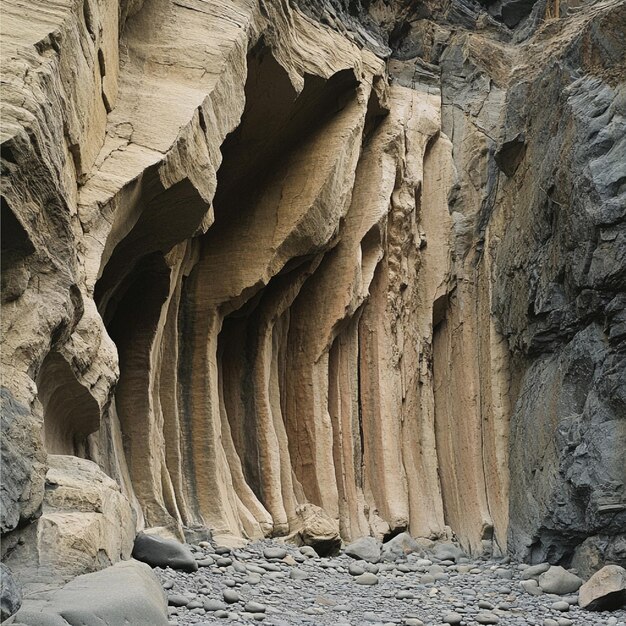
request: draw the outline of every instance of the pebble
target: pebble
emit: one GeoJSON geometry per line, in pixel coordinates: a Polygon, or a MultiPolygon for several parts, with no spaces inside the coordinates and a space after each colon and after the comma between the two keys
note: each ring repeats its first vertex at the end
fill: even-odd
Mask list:
{"type": "Polygon", "coordinates": [[[281,548],[266,548],[263,552],[263,556],[267,559],[283,559],[288,555],[287,551],[281,548]]]}
{"type": "Polygon", "coordinates": [[[378,577],[374,574],[370,572],[366,572],[356,577],[356,583],[362,585],[377,585],[379,581],[378,582],[378,577]]]}
{"type": "Polygon", "coordinates": [[[318,556],[315,550],[310,546],[301,546],[299,552],[306,557],[310,558],[314,558],[318,556]]]}
{"type": "Polygon", "coordinates": [[[566,612],[570,610],[570,604],[566,601],[557,601],[552,604],[551,607],[554,611],[555,610],[563,612],[566,612]]]}
{"type": "Polygon", "coordinates": [[[302,570],[297,568],[292,568],[289,575],[292,580],[306,580],[309,576],[306,572],[302,570]]]}
{"type": "Polygon", "coordinates": [[[359,565],[355,563],[351,563],[353,564],[350,564],[348,569],[349,573],[353,576],[359,576],[365,572],[364,568],[359,565]]]}
{"type": "Polygon", "coordinates": [[[193,601],[187,603],[186,607],[190,610],[197,609],[203,607],[203,603],[201,601],[197,600],[191,600],[193,601]]]}
{"type": "Polygon", "coordinates": [[[223,589],[223,598],[228,604],[232,604],[236,603],[240,601],[240,597],[238,592],[231,588],[223,589]]]}
{"type": "Polygon", "coordinates": [[[212,612],[220,610],[226,610],[226,605],[222,602],[218,600],[213,599],[209,599],[204,601],[203,607],[206,612],[212,612]]]}

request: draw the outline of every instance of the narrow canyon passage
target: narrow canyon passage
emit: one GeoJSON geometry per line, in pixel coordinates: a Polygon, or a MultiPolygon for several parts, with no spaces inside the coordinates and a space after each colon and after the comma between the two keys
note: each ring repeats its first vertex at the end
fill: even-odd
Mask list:
{"type": "Polygon", "coordinates": [[[88,572],[126,567],[141,540],[197,543],[210,534],[218,548],[284,540],[332,559],[344,545],[364,537],[385,543],[407,534],[419,541],[452,544],[470,559],[506,559],[573,568],[586,579],[606,564],[626,564],[626,477],[623,451],[626,444],[626,225],[623,1],[407,0],[70,0],[60,2],[3,0],[1,117],[2,331],[0,533],[2,563],[35,595],[50,581],[60,585],[88,572]]]}

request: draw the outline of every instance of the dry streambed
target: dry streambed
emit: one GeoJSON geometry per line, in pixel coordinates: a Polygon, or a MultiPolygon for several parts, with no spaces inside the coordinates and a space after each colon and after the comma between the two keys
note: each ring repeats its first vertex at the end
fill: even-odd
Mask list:
{"type": "MultiPolygon", "coordinates": [[[[311,547],[300,548],[268,541],[252,543],[240,549],[231,549],[204,542],[191,547],[189,556],[200,565],[195,571],[157,567],[155,571],[168,595],[170,623],[181,625],[233,622],[283,626],[296,624],[345,625],[393,625],[488,624],[563,626],[626,626],[626,612],[623,608],[610,611],[588,611],[579,606],[580,578],[562,568],[511,563],[508,558],[497,560],[471,560],[452,544],[437,544],[433,551],[405,553],[407,546],[400,535],[395,544],[395,551],[380,552],[380,545],[369,538],[333,557],[319,557],[311,547]]],[[[194,570],[196,566],[178,562],[176,566],[194,570]]],[[[613,604],[620,602],[619,593],[612,596],[613,604]]],[[[611,593],[604,580],[604,592],[611,593]]]]}

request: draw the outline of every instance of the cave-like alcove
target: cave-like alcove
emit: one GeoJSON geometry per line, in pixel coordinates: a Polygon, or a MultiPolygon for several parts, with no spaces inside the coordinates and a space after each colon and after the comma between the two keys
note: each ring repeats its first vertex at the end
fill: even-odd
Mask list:
{"type": "Polygon", "coordinates": [[[37,384],[44,414],[44,443],[46,451],[50,454],[62,454],[78,456],[84,458],[88,457],[87,436],[98,430],[100,423],[100,410],[96,401],[86,388],[78,382],[67,360],[57,350],[52,350],[44,359],[37,378],[37,384]]]}

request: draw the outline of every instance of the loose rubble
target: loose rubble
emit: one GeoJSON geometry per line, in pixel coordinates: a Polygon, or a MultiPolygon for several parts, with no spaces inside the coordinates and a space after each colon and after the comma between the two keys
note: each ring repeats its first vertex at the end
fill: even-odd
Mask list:
{"type": "Polygon", "coordinates": [[[573,592],[575,574],[549,565],[531,566],[512,563],[510,559],[472,560],[453,544],[436,544],[430,552],[418,551],[403,555],[392,561],[373,563],[350,556],[344,551],[339,556],[321,557],[307,549],[265,540],[230,550],[206,542],[190,547],[198,563],[207,563],[193,573],[167,568],[154,570],[168,595],[170,624],[179,626],[236,623],[262,623],[268,626],[314,625],[353,626],[422,626],[496,624],[503,626],[626,626],[626,610],[589,612],[579,606],[577,593],[573,592]],[[564,589],[564,595],[543,592],[542,585],[564,589]]]}

